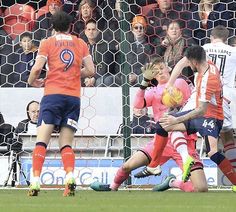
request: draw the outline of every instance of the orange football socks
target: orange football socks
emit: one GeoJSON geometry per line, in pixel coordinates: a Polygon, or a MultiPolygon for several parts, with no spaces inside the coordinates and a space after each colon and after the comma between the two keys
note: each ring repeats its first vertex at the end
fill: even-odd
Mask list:
{"type": "Polygon", "coordinates": [[[164,137],[156,134],[155,137],[154,147],[151,157],[152,155],[152,160],[150,164],[148,166],[153,168],[158,166],[160,163],[161,157],[164,149],[167,143],[168,139],[168,137],[164,137]]]}
{"type": "Polygon", "coordinates": [[[64,171],[65,169],[66,173],[72,172],[74,171],[75,161],[75,155],[73,149],[72,150],[71,146],[67,145],[61,148],[61,154],[62,160],[64,167],[64,171]]]}
{"type": "Polygon", "coordinates": [[[45,159],[46,153],[46,149],[47,145],[46,144],[42,142],[38,142],[36,145],[35,149],[34,149],[32,157],[33,159],[32,165],[33,167],[33,173],[34,177],[39,177],[41,173],[43,164],[45,159]]]}

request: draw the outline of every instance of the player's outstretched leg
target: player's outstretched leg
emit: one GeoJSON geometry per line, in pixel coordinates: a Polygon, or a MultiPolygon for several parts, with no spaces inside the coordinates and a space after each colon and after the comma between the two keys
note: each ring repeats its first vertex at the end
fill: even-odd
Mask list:
{"type": "Polygon", "coordinates": [[[70,196],[74,196],[75,195],[76,183],[74,178],[73,177],[71,178],[67,180],[66,180],[64,193],[63,194],[64,197],[70,196]]]}
{"type": "Polygon", "coordinates": [[[147,177],[153,175],[157,176],[161,175],[162,170],[161,169],[160,165],[158,165],[158,166],[154,168],[150,167],[146,167],[141,171],[135,174],[134,177],[137,178],[142,178],[147,177]]]}
{"type": "Polygon", "coordinates": [[[90,189],[91,188],[96,191],[111,191],[110,184],[106,184],[96,181],[94,182],[90,185],[90,189]]]}
{"type": "Polygon", "coordinates": [[[166,177],[164,181],[162,183],[155,186],[154,186],[152,190],[155,191],[161,192],[162,191],[169,190],[167,189],[171,188],[170,183],[176,179],[175,175],[171,174],[170,175],[166,177]]]}
{"type": "Polygon", "coordinates": [[[184,182],[188,181],[188,180],[190,176],[191,169],[194,164],[195,163],[193,158],[190,156],[189,155],[186,161],[183,165],[183,172],[182,179],[184,182]]]}
{"type": "Polygon", "coordinates": [[[28,192],[28,196],[38,196],[38,194],[40,190],[40,186],[39,182],[34,182],[32,183],[31,184],[28,192]]]}
{"type": "Polygon", "coordinates": [[[139,154],[144,154],[140,152],[139,152],[135,154],[117,170],[115,177],[112,183],[110,184],[105,184],[97,181],[91,184],[90,187],[91,188],[96,191],[117,191],[121,184],[126,180],[127,180],[132,169],[132,168],[129,167],[133,167],[135,164],[136,158],[139,156],[141,156],[140,158],[143,156],[139,154]]]}

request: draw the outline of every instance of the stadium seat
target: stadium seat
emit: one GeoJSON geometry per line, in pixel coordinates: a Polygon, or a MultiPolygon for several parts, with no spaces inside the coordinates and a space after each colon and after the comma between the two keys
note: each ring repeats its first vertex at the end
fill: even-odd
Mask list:
{"type": "Polygon", "coordinates": [[[157,4],[155,3],[153,4],[149,4],[145,6],[141,7],[141,13],[144,17],[145,16],[149,13],[149,11],[157,7],[157,4]]]}
{"type": "Polygon", "coordinates": [[[22,4],[14,4],[6,9],[4,12],[4,24],[3,29],[12,37],[13,41],[17,36],[26,31],[31,31],[34,25],[35,19],[35,10],[31,6],[22,4]]]}
{"type": "Polygon", "coordinates": [[[48,7],[46,4],[45,6],[41,7],[36,14],[36,19],[37,19],[41,16],[49,12],[48,7]]]}
{"type": "Polygon", "coordinates": [[[14,137],[14,133],[15,129],[12,125],[3,123],[3,124],[0,125],[0,146],[7,146],[8,142],[8,140],[13,138],[14,137]]]}

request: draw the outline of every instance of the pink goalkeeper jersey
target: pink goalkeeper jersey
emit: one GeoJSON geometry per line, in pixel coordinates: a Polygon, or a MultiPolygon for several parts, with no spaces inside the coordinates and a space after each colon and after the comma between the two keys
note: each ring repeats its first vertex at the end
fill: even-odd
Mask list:
{"type": "MultiPolygon", "coordinates": [[[[168,109],[169,108],[162,104],[162,95],[166,84],[160,84],[155,87],[150,88],[150,89],[145,91],[145,95],[144,96],[146,103],[146,107],[152,107],[154,117],[155,121],[158,121],[165,111],[166,112],[168,109]]],[[[184,79],[179,78],[175,81],[174,86],[176,87],[181,90],[181,91],[183,94],[183,100],[182,105],[184,105],[190,96],[191,95],[191,91],[190,87],[184,79]]],[[[141,98],[139,94],[137,93],[135,101],[134,102],[134,107],[138,108],[142,108],[143,106],[143,100],[141,99],[140,100],[136,98],[140,98],[141,98]]]]}

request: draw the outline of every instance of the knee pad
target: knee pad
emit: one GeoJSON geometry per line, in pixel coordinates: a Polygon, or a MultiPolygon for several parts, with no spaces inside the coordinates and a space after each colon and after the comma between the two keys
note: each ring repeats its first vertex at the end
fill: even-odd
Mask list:
{"type": "Polygon", "coordinates": [[[160,124],[159,123],[158,121],[156,124],[156,134],[157,134],[164,137],[168,137],[168,132],[164,130],[160,124]]]}
{"type": "Polygon", "coordinates": [[[223,155],[219,152],[217,152],[211,156],[210,159],[218,165],[225,159],[224,155],[223,155]]]}

